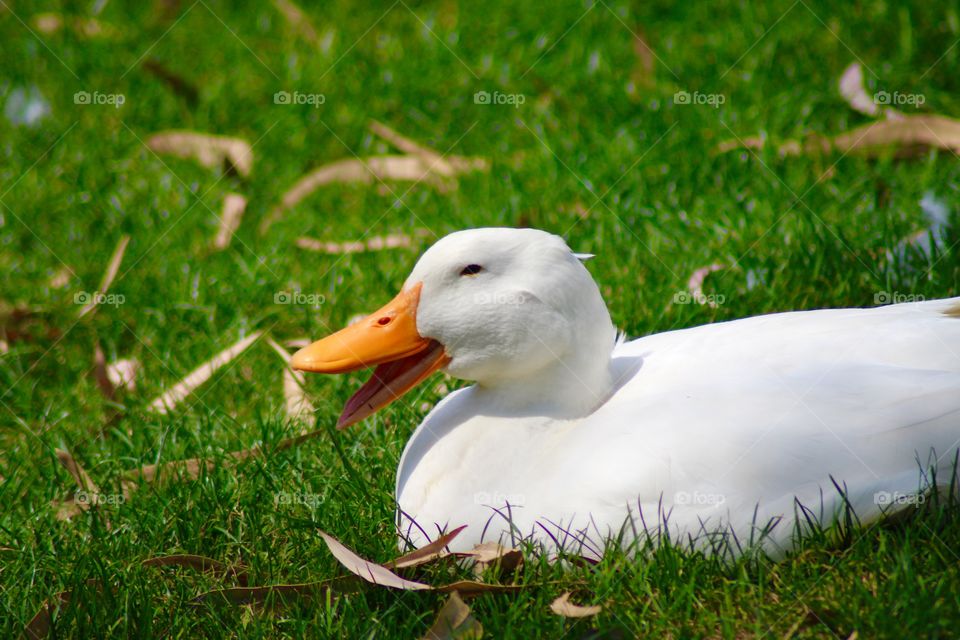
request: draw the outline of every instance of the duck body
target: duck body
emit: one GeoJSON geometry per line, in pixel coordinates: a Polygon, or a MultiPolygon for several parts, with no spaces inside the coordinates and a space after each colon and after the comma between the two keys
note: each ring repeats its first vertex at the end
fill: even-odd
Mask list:
{"type": "Polygon", "coordinates": [[[802,523],[830,526],[849,507],[862,522],[922,500],[926,489],[954,481],[960,434],[960,297],[866,309],[820,310],[773,314],[652,335],[628,342],[618,337],[600,292],[586,268],[561,238],[539,230],[490,228],[458,232],[443,238],[421,256],[397,297],[368,318],[304,348],[292,358],[295,369],[333,374],[376,366],[371,379],[348,401],[339,425],[353,424],[390,403],[438,369],[476,384],[449,394],[427,415],[406,444],[397,472],[397,525],[401,545],[422,546],[445,530],[468,524],[451,546],[465,550],[482,541],[518,542],[519,538],[596,557],[614,540],[626,546],[647,533],[715,550],[717,540],[735,552],[755,543],[774,554],[789,550],[802,523]]]}
{"type": "Polygon", "coordinates": [[[842,512],[846,499],[863,522],[901,504],[913,504],[929,485],[932,467],[940,484],[951,480],[960,430],[960,320],[944,313],[960,304],[958,298],[867,309],[819,310],[768,315],[659,334],[616,345],[609,361],[616,381],[614,393],[589,415],[568,420],[498,411],[476,385],[450,394],[427,416],[408,442],[396,477],[400,533],[419,547],[443,529],[469,524],[454,543],[467,549],[484,540],[531,538],[549,547],[560,543],[591,555],[623,530],[668,532],[675,539],[710,544],[717,532],[734,534],[740,543],[762,542],[771,552],[790,548],[798,518],[812,517],[826,527],[842,512]],[[795,509],[795,501],[807,508],[806,516],[795,509]]]}

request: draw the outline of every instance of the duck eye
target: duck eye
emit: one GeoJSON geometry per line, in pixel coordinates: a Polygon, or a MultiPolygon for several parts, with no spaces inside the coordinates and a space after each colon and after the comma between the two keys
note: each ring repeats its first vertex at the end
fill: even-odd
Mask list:
{"type": "Polygon", "coordinates": [[[475,264],[470,264],[463,268],[460,273],[461,276],[471,276],[480,273],[483,269],[481,265],[475,264]]]}

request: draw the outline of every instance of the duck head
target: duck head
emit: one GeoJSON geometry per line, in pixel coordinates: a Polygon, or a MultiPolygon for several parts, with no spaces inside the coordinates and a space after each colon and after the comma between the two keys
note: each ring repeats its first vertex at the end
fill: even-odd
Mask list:
{"type": "Polygon", "coordinates": [[[534,229],[485,228],[457,232],[444,237],[422,255],[397,297],[373,314],[296,352],[291,363],[295,370],[337,374],[376,366],[371,379],[349,400],[339,420],[340,428],[353,424],[392,402],[437,370],[477,383],[478,391],[489,395],[488,406],[563,417],[582,416],[603,402],[611,390],[610,357],[617,335],[597,286],[583,264],[560,237],[534,229]]]}

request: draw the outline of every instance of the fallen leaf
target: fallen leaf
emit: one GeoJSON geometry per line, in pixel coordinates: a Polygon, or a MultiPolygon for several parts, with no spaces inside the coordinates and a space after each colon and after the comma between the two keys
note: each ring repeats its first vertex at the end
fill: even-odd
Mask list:
{"type": "Polygon", "coordinates": [[[314,46],[320,41],[317,33],[311,22],[302,9],[290,0],[273,0],[274,7],[283,15],[285,19],[296,31],[305,40],[314,46]]]}
{"type": "Polygon", "coordinates": [[[256,330],[255,332],[222,351],[195,369],[173,387],[151,402],[147,409],[164,415],[169,412],[198,387],[208,380],[216,371],[237,357],[259,338],[262,332],[256,330]]]}
{"type": "Polygon", "coordinates": [[[314,409],[305,392],[306,379],[303,372],[293,370],[289,365],[291,357],[289,353],[269,336],[267,342],[281,357],[288,364],[284,368],[282,376],[286,413],[289,418],[294,421],[300,421],[312,417],[314,409]]]}
{"type": "Polygon", "coordinates": [[[129,359],[121,359],[107,365],[106,370],[106,374],[109,381],[115,389],[124,389],[127,391],[135,391],[136,387],[136,378],[140,371],[141,365],[137,359],[127,358],[129,359]]]}
{"type": "Polygon", "coordinates": [[[212,602],[224,602],[235,605],[262,605],[272,597],[278,597],[282,600],[294,598],[321,598],[328,592],[336,594],[352,593],[362,589],[364,583],[355,576],[350,575],[312,583],[261,586],[257,587],[236,587],[211,591],[200,595],[193,599],[193,603],[212,602]]]}
{"type": "Polygon", "coordinates": [[[188,104],[192,106],[196,105],[199,99],[199,92],[197,88],[194,84],[168,68],[159,61],[154,59],[148,59],[143,64],[144,69],[161,80],[171,88],[175,94],[183,97],[188,104]]]}
{"type": "Polygon", "coordinates": [[[474,573],[480,575],[487,567],[498,566],[502,572],[511,572],[524,562],[522,552],[516,548],[505,547],[495,542],[486,542],[475,546],[471,551],[454,553],[457,557],[474,559],[474,573]]]}
{"type": "Polygon", "coordinates": [[[168,154],[187,159],[192,159],[204,166],[213,169],[224,167],[228,171],[234,170],[242,176],[249,176],[252,170],[253,160],[253,153],[251,145],[241,138],[213,135],[190,131],[165,131],[152,136],[145,142],[149,148],[159,154],[168,154]]]}
{"type": "Polygon", "coordinates": [[[636,84],[647,86],[653,84],[656,70],[656,58],[652,49],[647,42],[641,29],[639,27],[633,31],[633,50],[638,62],[631,76],[636,84]]]}
{"type": "Polygon", "coordinates": [[[204,556],[189,554],[172,554],[172,555],[153,557],[143,561],[141,566],[150,567],[158,567],[171,566],[188,567],[204,573],[211,573],[226,577],[231,577],[237,580],[240,584],[245,586],[247,581],[247,574],[246,569],[229,566],[219,561],[204,556]]]}
{"type": "MultiPolygon", "coordinates": [[[[33,640],[39,640],[49,637],[53,630],[54,613],[69,603],[73,595],[71,590],[65,590],[46,600],[37,613],[24,628],[24,637],[33,640]]],[[[87,587],[92,586],[99,588],[99,581],[95,579],[88,579],[85,583],[87,587]]]]}
{"type": "Polygon", "coordinates": [[[119,241],[109,261],[99,286],[89,303],[84,306],[77,315],[78,319],[83,317],[95,309],[104,295],[108,290],[117,274],[126,249],[130,239],[130,235],[123,235],[119,241]]]}
{"type": "Polygon", "coordinates": [[[413,235],[395,234],[368,238],[364,240],[349,242],[326,242],[305,237],[297,238],[296,245],[300,248],[332,255],[346,254],[397,248],[406,248],[414,245],[416,238],[428,237],[432,234],[427,229],[415,229],[413,235]]]}
{"type": "Polygon", "coordinates": [[[440,536],[435,540],[420,548],[397,558],[386,565],[395,569],[415,567],[432,561],[438,558],[450,555],[445,549],[468,525],[462,525],[440,536]]]}
{"type": "Polygon", "coordinates": [[[871,155],[880,155],[892,149],[910,153],[919,148],[939,148],[951,150],[955,153],[960,152],[960,121],[948,117],[936,115],[910,115],[894,120],[880,121],[863,126],[837,136],[829,144],[832,148],[846,152],[859,151],[871,155]]]}
{"type": "Polygon", "coordinates": [[[333,537],[323,531],[319,531],[319,535],[323,538],[331,552],[338,561],[353,574],[373,584],[404,590],[429,590],[434,588],[429,585],[404,579],[383,566],[363,559],[333,537]]]}
{"type": "MultiPolygon", "coordinates": [[[[814,155],[840,151],[846,153],[858,153],[868,157],[878,157],[891,153],[899,157],[912,157],[928,149],[936,148],[949,150],[956,154],[960,153],[960,120],[938,115],[905,115],[898,119],[877,121],[833,137],[811,136],[802,143],[795,140],[787,140],[778,147],[778,152],[781,157],[804,154],[814,155]]],[[[717,151],[721,153],[740,148],[762,149],[767,141],[761,137],[748,137],[740,139],[724,141],[717,146],[717,151]]]]}
{"type": "Polygon", "coordinates": [[[52,35],[62,30],[66,24],[71,31],[80,36],[90,38],[109,36],[114,35],[115,31],[112,27],[106,27],[99,21],[93,18],[70,18],[66,20],[59,14],[50,12],[35,15],[32,20],[34,26],[36,30],[46,35],[52,35]]]}
{"type": "Polygon", "coordinates": [[[845,69],[838,83],[840,94],[852,109],[860,113],[873,117],[883,115],[889,119],[896,119],[904,116],[895,109],[888,107],[881,108],[874,99],[867,92],[865,87],[862,66],[857,62],[853,62],[845,69]]]}
{"type": "Polygon", "coordinates": [[[458,592],[465,597],[470,597],[487,593],[510,593],[519,591],[525,588],[521,585],[509,585],[488,583],[470,580],[462,580],[438,587],[432,587],[434,590],[445,593],[458,592]]]}
{"type": "Polygon", "coordinates": [[[115,388],[107,373],[107,366],[105,360],[105,356],[98,341],[94,348],[94,376],[98,386],[102,394],[108,401],[114,399],[115,388]]]}
{"type": "Polygon", "coordinates": [[[423,640],[444,640],[465,639],[469,638],[476,639],[482,638],[483,632],[482,626],[473,616],[470,609],[457,592],[453,592],[446,601],[440,611],[434,623],[423,637],[423,640]]]}
{"type": "Polygon", "coordinates": [[[80,489],[91,494],[99,494],[100,490],[89,475],[67,450],[60,449],[55,449],[56,456],[61,465],[68,471],[80,489]]]}
{"type": "Polygon", "coordinates": [[[600,605],[584,606],[578,605],[570,602],[569,598],[572,593],[566,592],[551,603],[550,608],[552,612],[563,617],[574,618],[590,617],[598,614],[602,609],[600,605]]]}
{"type": "Polygon", "coordinates": [[[725,265],[715,263],[695,270],[688,280],[687,287],[694,302],[698,304],[705,304],[712,308],[717,308],[717,303],[712,296],[708,296],[704,294],[702,286],[706,278],[710,273],[724,269],[725,265]]]}
{"type": "Polygon", "coordinates": [[[239,194],[233,193],[229,193],[225,196],[221,214],[219,218],[219,225],[217,234],[214,240],[214,247],[220,251],[228,247],[234,234],[239,227],[244,212],[247,205],[247,201],[245,197],[239,194]]]}
{"type": "Polygon", "coordinates": [[[444,156],[405,137],[379,122],[370,123],[370,130],[403,151],[407,155],[384,155],[339,160],[320,167],[303,176],[282,196],[280,204],[274,207],[263,220],[259,228],[261,234],[266,232],[272,224],[281,218],[286,211],[293,207],[318,188],[326,184],[356,182],[370,184],[376,180],[382,182],[388,180],[426,182],[443,192],[457,188],[456,176],[463,173],[489,170],[489,162],[482,158],[448,155],[444,156]]]}

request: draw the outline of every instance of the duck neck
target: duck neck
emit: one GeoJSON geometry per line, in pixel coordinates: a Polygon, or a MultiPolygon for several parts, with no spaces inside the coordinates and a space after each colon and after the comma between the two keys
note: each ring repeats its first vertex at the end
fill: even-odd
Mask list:
{"type": "Polygon", "coordinates": [[[540,415],[558,419],[574,419],[589,415],[607,400],[613,392],[614,382],[611,366],[611,357],[617,330],[610,324],[609,331],[599,331],[595,329],[581,339],[575,341],[575,347],[545,366],[522,377],[504,378],[477,382],[476,393],[489,406],[493,406],[515,415],[540,415]]]}

